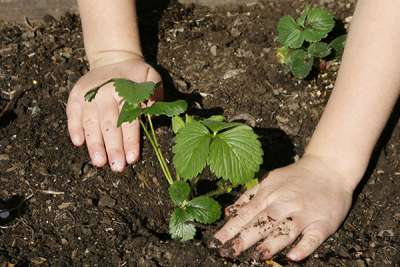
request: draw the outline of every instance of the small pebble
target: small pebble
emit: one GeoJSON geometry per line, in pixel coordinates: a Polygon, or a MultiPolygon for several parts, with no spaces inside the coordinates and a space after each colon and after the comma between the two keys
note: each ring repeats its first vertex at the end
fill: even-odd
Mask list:
{"type": "Polygon", "coordinates": [[[7,154],[0,154],[0,161],[9,161],[10,160],[10,156],[7,154]]]}
{"type": "Polygon", "coordinates": [[[216,45],[212,45],[214,46],[211,46],[210,51],[213,56],[217,56],[217,49],[216,45]]]}

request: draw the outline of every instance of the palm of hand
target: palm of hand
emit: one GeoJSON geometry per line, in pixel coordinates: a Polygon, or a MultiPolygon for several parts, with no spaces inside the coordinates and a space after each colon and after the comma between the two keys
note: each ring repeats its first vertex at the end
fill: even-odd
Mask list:
{"type": "MultiPolygon", "coordinates": [[[[121,99],[116,93],[111,83],[101,88],[95,100],[89,103],[84,101],[84,95],[92,88],[112,78],[126,78],[138,82],[151,81],[157,83],[161,81],[159,74],[151,66],[147,64],[141,59],[130,59],[122,62],[95,68],[82,77],[77,83],[72,90],[69,97],[67,106],[68,128],[72,142],[77,146],[81,146],[85,141],[93,164],[99,167],[103,166],[109,161],[111,168],[115,171],[122,171],[127,163],[132,163],[138,160],[139,156],[140,130],[138,122],[128,123],[124,123],[120,128],[116,128],[117,120],[121,107],[121,99]]],[[[162,97],[162,92],[157,92],[157,98],[162,97]]]]}

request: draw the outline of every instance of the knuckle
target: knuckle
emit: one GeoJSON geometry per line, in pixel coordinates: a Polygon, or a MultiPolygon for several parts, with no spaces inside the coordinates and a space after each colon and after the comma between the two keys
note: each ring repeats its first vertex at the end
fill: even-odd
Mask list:
{"type": "Polygon", "coordinates": [[[322,241],[320,236],[318,234],[312,233],[313,234],[309,234],[307,238],[307,246],[310,250],[311,249],[318,247],[322,241]]]}
{"type": "Polygon", "coordinates": [[[251,212],[247,209],[241,209],[238,213],[237,217],[235,218],[241,223],[245,223],[250,220],[251,215],[252,216],[251,212]]]}
{"type": "Polygon", "coordinates": [[[96,121],[90,118],[86,118],[85,120],[84,118],[83,124],[86,129],[86,127],[90,128],[96,125],[96,121]]]}
{"type": "Polygon", "coordinates": [[[104,147],[102,143],[100,141],[96,140],[91,140],[89,139],[87,140],[88,144],[87,143],[88,149],[89,149],[91,154],[95,154],[101,152],[99,151],[103,151],[104,147]]]}

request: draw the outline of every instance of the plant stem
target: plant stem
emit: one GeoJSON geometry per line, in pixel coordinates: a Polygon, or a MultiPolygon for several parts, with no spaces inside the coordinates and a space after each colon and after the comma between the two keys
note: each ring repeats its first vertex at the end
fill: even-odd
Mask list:
{"type": "Polygon", "coordinates": [[[149,132],[147,128],[143,122],[140,118],[138,118],[141,126],[152,147],[156,155],[162,170],[169,184],[173,184],[173,180],[168,168],[168,167],[165,163],[165,161],[159,148],[157,144],[158,144],[156,139],[153,139],[152,135],[149,132]]]}
{"type": "Polygon", "coordinates": [[[158,140],[153,126],[151,117],[150,115],[146,115],[150,126],[151,132],[152,133],[154,142],[156,146],[161,159],[167,172],[168,176],[169,177],[172,182],[173,180],[173,179],[165,159],[161,150],[161,148],[158,142],[158,140]]]}

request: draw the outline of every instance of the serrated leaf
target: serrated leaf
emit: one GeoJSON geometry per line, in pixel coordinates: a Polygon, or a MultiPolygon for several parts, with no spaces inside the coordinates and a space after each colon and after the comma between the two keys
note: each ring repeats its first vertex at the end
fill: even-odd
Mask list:
{"type": "Polygon", "coordinates": [[[294,50],[290,55],[289,61],[288,64],[291,71],[293,75],[297,78],[304,78],[309,75],[310,72],[312,68],[313,62],[313,57],[310,57],[304,50],[300,49],[296,50],[294,50]]]}
{"type": "Polygon", "coordinates": [[[85,101],[90,102],[94,99],[98,92],[100,88],[101,87],[97,87],[95,88],[90,90],[86,93],[84,97],[85,101]]]}
{"type": "Polygon", "coordinates": [[[206,196],[200,196],[191,200],[188,204],[186,210],[189,215],[196,221],[203,224],[209,224],[213,223],[218,220],[221,216],[221,207],[219,203],[210,197],[206,196]]]}
{"type": "Polygon", "coordinates": [[[137,83],[133,81],[121,78],[117,78],[112,80],[116,91],[120,97],[121,97],[126,101],[132,104],[137,104],[149,99],[149,97],[153,94],[156,87],[156,83],[152,82],[137,83]]]}
{"type": "Polygon", "coordinates": [[[169,195],[174,204],[178,206],[182,205],[182,203],[186,200],[188,200],[191,190],[190,187],[187,182],[181,181],[177,181],[170,185],[170,186],[168,190],[169,191],[169,195]]]}
{"type": "Polygon", "coordinates": [[[214,121],[216,120],[205,119],[207,120],[202,120],[201,123],[203,124],[213,132],[216,133],[223,130],[231,128],[236,126],[243,125],[242,123],[232,122],[214,121]]]}
{"type": "Polygon", "coordinates": [[[234,184],[244,184],[255,176],[255,174],[259,169],[262,159],[263,152],[261,146],[261,144],[256,135],[251,128],[245,125],[241,125],[220,133],[214,137],[211,143],[209,156],[207,160],[211,170],[216,176],[230,181],[234,184]]]}
{"type": "Polygon", "coordinates": [[[300,17],[296,19],[297,24],[303,27],[304,27],[305,21],[308,15],[310,10],[311,10],[311,6],[310,5],[306,5],[300,17]]]}
{"type": "Polygon", "coordinates": [[[327,36],[327,34],[323,32],[318,31],[311,29],[305,29],[304,32],[304,39],[309,42],[313,43],[314,42],[318,42],[320,41],[327,36]]]}
{"type": "Polygon", "coordinates": [[[176,208],[173,213],[170,219],[169,226],[169,234],[170,232],[172,238],[177,240],[184,241],[190,240],[194,238],[196,231],[195,226],[187,222],[191,220],[191,217],[184,209],[180,208],[176,208]]]}
{"type": "Polygon", "coordinates": [[[170,102],[157,102],[155,103],[151,106],[144,109],[143,108],[143,113],[145,114],[157,116],[161,115],[165,115],[171,117],[176,116],[186,111],[187,107],[187,102],[184,100],[176,100],[178,101],[170,102]]]}
{"type": "Polygon", "coordinates": [[[347,36],[346,34],[339,36],[330,42],[329,45],[331,47],[335,50],[335,56],[336,58],[340,58],[342,55],[344,50],[345,44],[345,43],[347,36]]]}
{"type": "Polygon", "coordinates": [[[333,29],[335,24],[334,17],[326,10],[319,8],[311,8],[309,12],[305,21],[304,40],[311,42],[317,42],[321,40],[327,36],[329,32],[333,29]]]}
{"type": "Polygon", "coordinates": [[[202,171],[206,164],[211,140],[211,135],[208,129],[202,123],[195,121],[186,124],[184,128],[180,129],[176,136],[176,142],[173,147],[173,151],[174,155],[173,160],[174,165],[177,172],[180,176],[186,179],[190,179],[198,175],[202,171]]]}
{"type": "Polygon", "coordinates": [[[175,134],[177,134],[179,130],[185,126],[185,122],[183,120],[180,116],[173,116],[171,122],[172,120],[172,129],[175,134]]]}
{"type": "Polygon", "coordinates": [[[322,42],[319,42],[310,44],[308,49],[308,53],[312,56],[320,58],[323,58],[327,56],[331,53],[331,48],[326,43],[322,42]]]}
{"type": "Polygon", "coordinates": [[[141,115],[142,110],[139,108],[137,104],[132,104],[128,102],[125,102],[120,112],[117,123],[117,127],[120,127],[124,122],[128,122],[128,123],[132,122],[137,119],[137,117],[141,115]]]}
{"type": "Polygon", "coordinates": [[[287,46],[291,48],[297,48],[301,47],[304,41],[304,38],[303,33],[299,26],[297,24],[293,17],[289,16],[285,16],[280,19],[277,27],[278,33],[278,40],[285,46],[287,46]]]}

